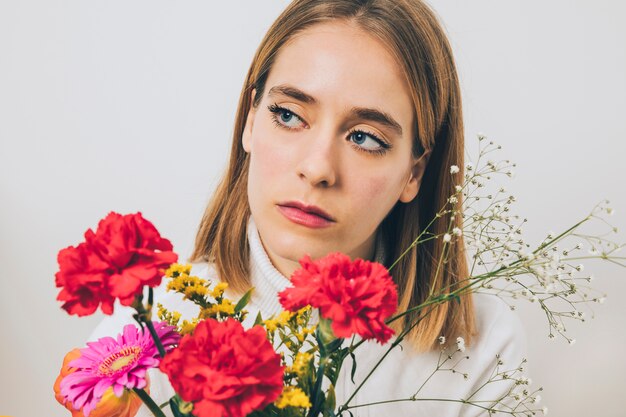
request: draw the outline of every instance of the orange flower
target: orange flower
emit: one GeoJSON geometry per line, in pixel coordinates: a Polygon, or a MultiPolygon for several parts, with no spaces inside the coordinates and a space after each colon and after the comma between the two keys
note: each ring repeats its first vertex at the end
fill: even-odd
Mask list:
{"type": "MultiPolygon", "coordinates": [[[[113,393],[113,389],[109,388],[104,394],[94,410],[90,413],[90,417],[134,417],[137,413],[142,404],[141,399],[133,392],[125,390],[122,396],[118,397],[113,393]]],[[[82,410],[75,410],[70,402],[66,402],[60,392],[61,379],[77,370],[68,366],[69,362],[80,357],[80,349],[76,348],[69,352],[64,358],[62,367],[60,373],[55,382],[54,387],[55,397],[57,401],[71,412],[73,417],[84,417],[82,410]]],[[[148,388],[144,389],[149,392],[148,388]]]]}

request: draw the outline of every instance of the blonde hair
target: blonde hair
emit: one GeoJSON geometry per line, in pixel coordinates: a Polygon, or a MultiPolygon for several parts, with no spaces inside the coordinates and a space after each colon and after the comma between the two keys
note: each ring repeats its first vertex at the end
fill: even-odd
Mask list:
{"type": "MultiPolygon", "coordinates": [[[[459,82],[449,42],[433,11],[420,0],[295,0],[286,8],[269,29],[257,50],[246,78],[239,100],[228,167],[204,213],[197,235],[191,262],[213,262],[219,276],[236,291],[243,292],[250,286],[249,267],[249,249],[246,232],[250,212],[247,194],[249,159],[241,144],[241,139],[250,106],[252,90],[256,89],[253,106],[258,106],[264,93],[266,80],[279,50],[291,38],[315,24],[340,19],[352,22],[384,43],[400,65],[408,82],[415,110],[413,157],[429,152],[429,158],[417,197],[409,203],[397,203],[380,225],[387,255],[394,261],[404,252],[455,192],[455,184],[449,171],[452,164],[462,169],[454,177],[463,178],[463,125],[459,82]]],[[[469,275],[462,239],[446,249],[446,262],[443,268],[436,268],[444,252],[443,239],[434,239],[417,246],[396,264],[391,272],[399,290],[399,312],[424,302],[432,288],[436,294],[453,290],[469,275]]],[[[393,323],[397,332],[419,319],[418,324],[409,332],[408,338],[417,350],[429,350],[435,348],[438,336],[445,335],[449,338],[464,337],[468,346],[475,331],[473,301],[469,292],[457,301],[435,306],[424,318],[416,311],[393,323]]],[[[428,231],[442,235],[451,224],[462,228],[461,215],[452,220],[449,214],[436,219],[428,231]]]]}

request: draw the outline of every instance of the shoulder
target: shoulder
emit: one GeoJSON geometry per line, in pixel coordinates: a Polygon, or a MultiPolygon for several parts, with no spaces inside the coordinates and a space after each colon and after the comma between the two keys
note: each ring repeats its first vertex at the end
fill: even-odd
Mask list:
{"type": "Polygon", "coordinates": [[[479,339],[486,338],[511,337],[515,335],[519,338],[525,338],[525,334],[522,323],[517,313],[510,308],[504,301],[495,294],[479,293],[473,293],[476,324],[479,339]]]}
{"type": "Polygon", "coordinates": [[[473,293],[474,301],[477,333],[474,338],[471,349],[473,356],[477,356],[486,361],[492,361],[496,354],[506,362],[519,362],[526,357],[527,347],[527,337],[522,322],[517,313],[510,308],[504,301],[494,294],[480,293],[473,293]]]}

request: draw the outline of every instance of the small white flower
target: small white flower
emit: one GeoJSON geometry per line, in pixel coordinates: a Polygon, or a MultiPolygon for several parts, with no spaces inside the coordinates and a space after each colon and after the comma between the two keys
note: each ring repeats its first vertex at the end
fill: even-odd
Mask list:
{"type": "Polygon", "coordinates": [[[548,412],[548,408],[544,406],[542,409],[542,413],[545,415],[547,415],[548,412]]]}
{"type": "Polygon", "coordinates": [[[459,172],[460,172],[460,170],[458,166],[456,165],[452,165],[450,168],[450,172],[451,174],[455,174],[459,172]]]}
{"type": "Polygon", "coordinates": [[[445,344],[446,340],[445,336],[441,336],[437,339],[439,340],[439,344],[441,345],[445,344]]]}
{"type": "Polygon", "coordinates": [[[541,401],[541,397],[542,396],[538,395],[537,396],[533,398],[533,403],[539,403],[541,401]]]}
{"type": "Polygon", "coordinates": [[[462,352],[466,351],[465,350],[465,342],[463,338],[459,336],[456,340],[457,348],[462,352]]]}
{"type": "Polygon", "coordinates": [[[606,299],[605,297],[602,297],[598,299],[598,301],[601,305],[602,304],[604,303],[606,299]]]}
{"type": "Polygon", "coordinates": [[[456,227],[452,229],[452,231],[455,236],[461,236],[462,234],[462,230],[460,228],[456,227]]]}
{"type": "Polygon", "coordinates": [[[579,264],[575,269],[580,272],[581,271],[584,269],[584,265],[583,264],[579,264]]]}
{"type": "Polygon", "coordinates": [[[460,185],[456,185],[455,188],[456,192],[460,192],[462,191],[462,187],[460,185]]]}
{"type": "Polygon", "coordinates": [[[451,235],[447,233],[443,235],[443,241],[446,242],[446,243],[451,241],[451,235]]]}
{"type": "Polygon", "coordinates": [[[458,198],[456,196],[452,196],[449,198],[449,202],[452,204],[454,204],[458,203],[458,198]]]}
{"type": "Polygon", "coordinates": [[[607,208],[607,212],[611,217],[614,213],[614,209],[612,208],[607,208]]]}
{"type": "Polygon", "coordinates": [[[576,341],[576,339],[571,339],[567,342],[571,345],[574,345],[576,341]]]}

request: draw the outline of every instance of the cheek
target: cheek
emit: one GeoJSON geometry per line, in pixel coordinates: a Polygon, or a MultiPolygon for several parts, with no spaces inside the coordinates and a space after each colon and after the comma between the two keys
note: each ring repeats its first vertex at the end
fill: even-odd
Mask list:
{"type": "Polygon", "coordinates": [[[373,221],[380,221],[396,203],[398,195],[397,190],[397,184],[388,176],[378,175],[362,178],[351,185],[350,189],[354,190],[354,202],[360,207],[355,207],[355,210],[359,210],[363,212],[365,216],[372,217],[373,221]]]}
{"type": "Polygon", "coordinates": [[[289,170],[291,159],[291,153],[286,146],[282,146],[279,140],[272,131],[260,126],[253,135],[251,142],[249,183],[251,191],[259,190],[262,188],[267,191],[280,186],[281,179],[284,179],[289,170]]]}

